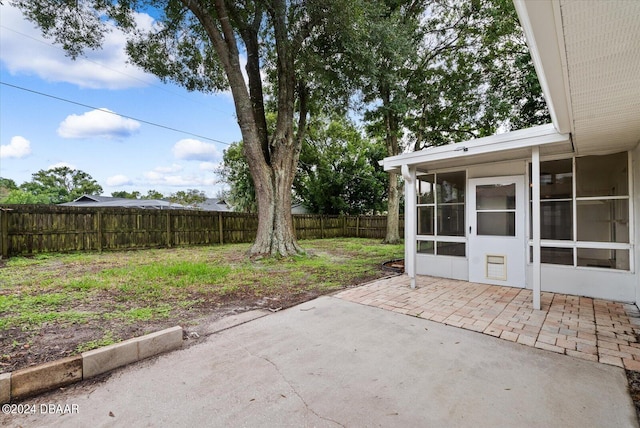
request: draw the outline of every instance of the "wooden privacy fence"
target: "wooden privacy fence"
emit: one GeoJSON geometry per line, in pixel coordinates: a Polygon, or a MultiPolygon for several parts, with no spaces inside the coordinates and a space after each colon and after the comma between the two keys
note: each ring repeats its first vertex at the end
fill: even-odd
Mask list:
{"type": "MultiPolygon", "coordinates": [[[[96,208],[66,207],[51,205],[0,205],[0,255],[5,258],[12,256],[42,253],[136,249],[251,242],[255,239],[258,221],[256,214],[184,210],[167,210],[120,208],[96,208]]],[[[307,239],[347,237],[385,238],[387,216],[349,216],[293,215],[297,239],[307,239]]],[[[402,219],[399,236],[403,236],[402,219]]]]}

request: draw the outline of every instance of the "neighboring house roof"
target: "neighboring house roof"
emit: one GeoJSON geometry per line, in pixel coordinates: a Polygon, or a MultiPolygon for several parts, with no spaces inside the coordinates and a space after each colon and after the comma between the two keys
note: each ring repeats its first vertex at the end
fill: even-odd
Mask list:
{"type": "MultiPolygon", "coordinates": [[[[224,199],[218,198],[208,198],[202,203],[197,204],[194,206],[186,206],[165,200],[134,199],[91,195],[84,195],[71,202],[58,204],[62,206],[85,207],[114,207],[133,208],[156,209],[197,209],[205,211],[220,212],[228,212],[232,211],[232,207],[228,205],[224,199]]],[[[305,214],[309,211],[301,204],[296,204],[292,206],[292,214],[305,214]]]]}
{"type": "Polygon", "coordinates": [[[96,195],[86,195],[86,194],[82,196],[73,201],[73,203],[82,203],[101,202],[105,202],[124,199],[125,198],[118,198],[96,195]]]}
{"type": "Polygon", "coordinates": [[[196,208],[201,209],[206,211],[227,212],[232,211],[232,208],[228,205],[224,199],[218,198],[207,198],[203,203],[196,204],[196,208]]]}
{"type": "Polygon", "coordinates": [[[196,207],[185,206],[177,203],[173,203],[167,200],[135,199],[103,196],[89,195],[84,195],[71,202],[60,204],[62,206],[91,207],[114,207],[137,208],[162,209],[198,209],[206,211],[226,212],[231,211],[231,207],[222,199],[218,198],[208,198],[202,203],[194,205],[196,207]]]}
{"type": "Polygon", "coordinates": [[[133,208],[156,209],[184,209],[188,208],[182,205],[163,200],[131,199],[89,195],[84,195],[71,202],[60,204],[62,206],[87,207],[114,207],[133,208]]]}
{"type": "Polygon", "coordinates": [[[310,212],[307,207],[306,207],[301,203],[297,203],[299,204],[293,204],[292,207],[292,214],[309,214],[310,212]]]}

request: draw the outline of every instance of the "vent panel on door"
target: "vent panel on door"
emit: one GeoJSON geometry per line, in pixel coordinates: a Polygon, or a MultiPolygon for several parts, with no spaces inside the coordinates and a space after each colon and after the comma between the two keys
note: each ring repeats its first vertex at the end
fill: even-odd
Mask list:
{"type": "Polygon", "coordinates": [[[507,271],[506,256],[502,255],[486,255],[486,279],[503,280],[507,280],[507,271]]]}

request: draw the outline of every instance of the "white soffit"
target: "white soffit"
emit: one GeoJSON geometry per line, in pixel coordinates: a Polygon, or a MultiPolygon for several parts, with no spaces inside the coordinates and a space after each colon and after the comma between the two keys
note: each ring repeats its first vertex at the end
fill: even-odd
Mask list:
{"type": "Polygon", "coordinates": [[[609,151],[613,148],[628,149],[640,142],[640,0],[595,1],[573,0],[561,0],[560,3],[573,118],[574,140],[578,154],[594,153],[601,151],[609,151]]]}
{"type": "Polygon", "coordinates": [[[627,150],[640,143],[640,0],[513,0],[515,4],[552,117],[553,123],[560,132],[571,132],[577,155],[627,150]]]}

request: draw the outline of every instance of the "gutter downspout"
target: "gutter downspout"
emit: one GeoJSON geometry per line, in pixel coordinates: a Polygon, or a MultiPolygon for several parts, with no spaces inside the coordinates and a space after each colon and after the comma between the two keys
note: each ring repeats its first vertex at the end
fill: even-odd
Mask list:
{"type": "Polygon", "coordinates": [[[411,168],[406,164],[401,165],[401,172],[402,176],[405,181],[405,231],[404,235],[405,241],[405,269],[410,279],[410,285],[412,289],[416,289],[416,262],[417,244],[416,240],[417,228],[417,206],[415,184],[415,180],[416,174],[415,167],[411,168]]]}

